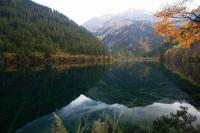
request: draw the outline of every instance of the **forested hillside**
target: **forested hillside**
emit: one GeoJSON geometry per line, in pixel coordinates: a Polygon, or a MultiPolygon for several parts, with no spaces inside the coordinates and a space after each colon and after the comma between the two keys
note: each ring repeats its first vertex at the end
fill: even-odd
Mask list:
{"type": "Polygon", "coordinates": [[[40,5],[29,0],[0,0],[0,53],[14,53],[26,55],[29,55],[34,52],[41,52],[49,55],[53,54],[57,52],[61,52],[75,54],[100,55],[104,55],[108,52],[106,47],[97,39],[90,33],[62,14],[56,11],[44,6],[40,5]]]}

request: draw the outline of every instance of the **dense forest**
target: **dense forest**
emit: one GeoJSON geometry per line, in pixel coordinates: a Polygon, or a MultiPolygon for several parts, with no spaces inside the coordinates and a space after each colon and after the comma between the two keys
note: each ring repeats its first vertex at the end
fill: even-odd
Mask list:
{"type": "Polygon", "coordinates": [[[76,54],[99,55],[104,55],[108,54],[107,48],[97,39],[90,33],[85,30],[84,28],[79,26],[74,22],[62,14],[56,11],[44,6],[38,4],[29,0],[1,0],[0,3],[0,53],[15,53],[27,56],[32,54],[34,52],[38,52],[45,53],[45,55],[51,55],[60,52],[65,53],[76,54]]]}

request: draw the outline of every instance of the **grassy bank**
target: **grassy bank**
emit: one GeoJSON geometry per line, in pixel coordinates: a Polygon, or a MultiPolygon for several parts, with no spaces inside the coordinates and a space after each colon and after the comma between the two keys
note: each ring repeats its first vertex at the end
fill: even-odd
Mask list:
{"type": "Polygon", "coordinates": [[[58,53],[50,55],[46,55],[42,53],[38,52],[33,52],[32,54],[24,56],[16,54],[17,53],[2,53],[0,57],[0,65],[3,66],[31,66],[45,64],[53,65],[55,64],[59,65],[60,64],[74,64],[76,65],[90,63],[105,63],[112,62],[113,60],[111,56],[98,55],[75,55],[67,53],[58,53]]]}
{"type": "MultiPolygon", "coordinates": [[[[121,125],[120,122],[121,117],[123,117],[123,112],[119,114],[112,118],[111,116],[107,114],[105,118],[99,119],[92,122],[86,121],[89,119],[85,119],[85,121],[80,121],[79,125],[76,127],[78,127],[75,132],[76,133],[86,133],[84,132],[91,133],[141,133],[190,133],[199,133],[200,129],[200,125],[197,123],[197,118],[188,112],[188,108],[186,107],[180,106],[180,109],[175,113],[173,113],[162,115],[158,118],[153,121],[152,120],[152,125],[146,127],[139,124],[134,126],[130,128],[126,127],[126,125],[121,125]]],[[[52,117],[52,133],[70,133],[66,128],[62,121],[60,117],[54,113],[52,117]]]]}

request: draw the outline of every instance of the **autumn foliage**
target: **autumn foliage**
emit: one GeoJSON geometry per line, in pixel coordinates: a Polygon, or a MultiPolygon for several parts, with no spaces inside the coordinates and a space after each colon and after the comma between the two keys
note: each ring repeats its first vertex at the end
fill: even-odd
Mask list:
{"type": "Polygon", "coordinates": [[[161,9],[160,11],[156,12],[155,16],[160,20],[154,24],[154,26],[156,30],[156,34],[161,35],[163,36],[164,40],[164,42],[168,42],[170,41],[176,44],[178,44],[179,47],[188,48],[189,48],[192,43],[196,43],[200,42],[200,6],[195,9],[191,10],[190,11],[188,6],[186,6],[187,0],[183,0],[185,1],[180,1],[176,3],[168,5],[161,9]]]}

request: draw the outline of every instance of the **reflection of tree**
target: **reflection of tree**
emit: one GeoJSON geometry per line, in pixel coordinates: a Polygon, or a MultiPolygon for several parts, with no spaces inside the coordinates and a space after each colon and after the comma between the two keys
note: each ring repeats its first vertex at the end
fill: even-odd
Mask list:
{"type": "Polygon", "coordinates": [[[125,61],[126,59],[126,54],[124,50],[125,49],[120,49],[119,54],[118,52],[118,57],[121,61],[125,61]]]}
{"type": "Polygon", "coordinates": [[[158,119],[153,122],[153,132],[158,133],[191,133],[199,133],[200,131],[200,125],[196,125],[196,127],[194,123],[196,121],[196,117],[191,115],[192,114],[188,114],[188,108],[184,107],[180,107],[181,109],[182,110],[178,110],[176,114],[164,115],[162,116],[158,119]]]}
{"type": "Polygon", "coordinates": [[[11,132],[16,129],[20,127],[29,121],[31,121],[41,116],[58,108],[60,108],[72,101],[76,97],[85,92],[90,88],[95,85],[95,83],[99,81],[108,69],[108,65],[98,65],[94,66],[76,67],[61,70],[47,67],[43,70],[39,71],[33,71],[28,69],[26,70],[21,70],[14,72],[0,72],[0,99],[1,107],[0,112],[3,111],[3,116],[6,116],[6,119],[0,119],[1,127],[5,127],[2,132],[6,132],[11,124],[14,118],[18,115],[18,119],[19,118],[11,130],[11,132]],[[20,114],[16,114],[16,110],[20,110],[20,114]]]}
{"type": "Polygon", "coordinates": [[[167,68],[172,71],[179,74],[180,75],[184,78],[188,79],[192,83],[196,85],[200,85],[200,74],[199,76],[200,70],[200,57],[199,59],[200,51],[200,46],[197,42],[197,44],[192,44],[190,48],[186,49],[178,48],[168,50],[164,55],[164,57],[162,61],[167,68]]]}
{"type": "Polygon", "coordinates": [[[148,76],[150,72],[150,67],[144,67],[144,69],[140,70],[139,73],[140,77],[143,78],[148,76]]]}

